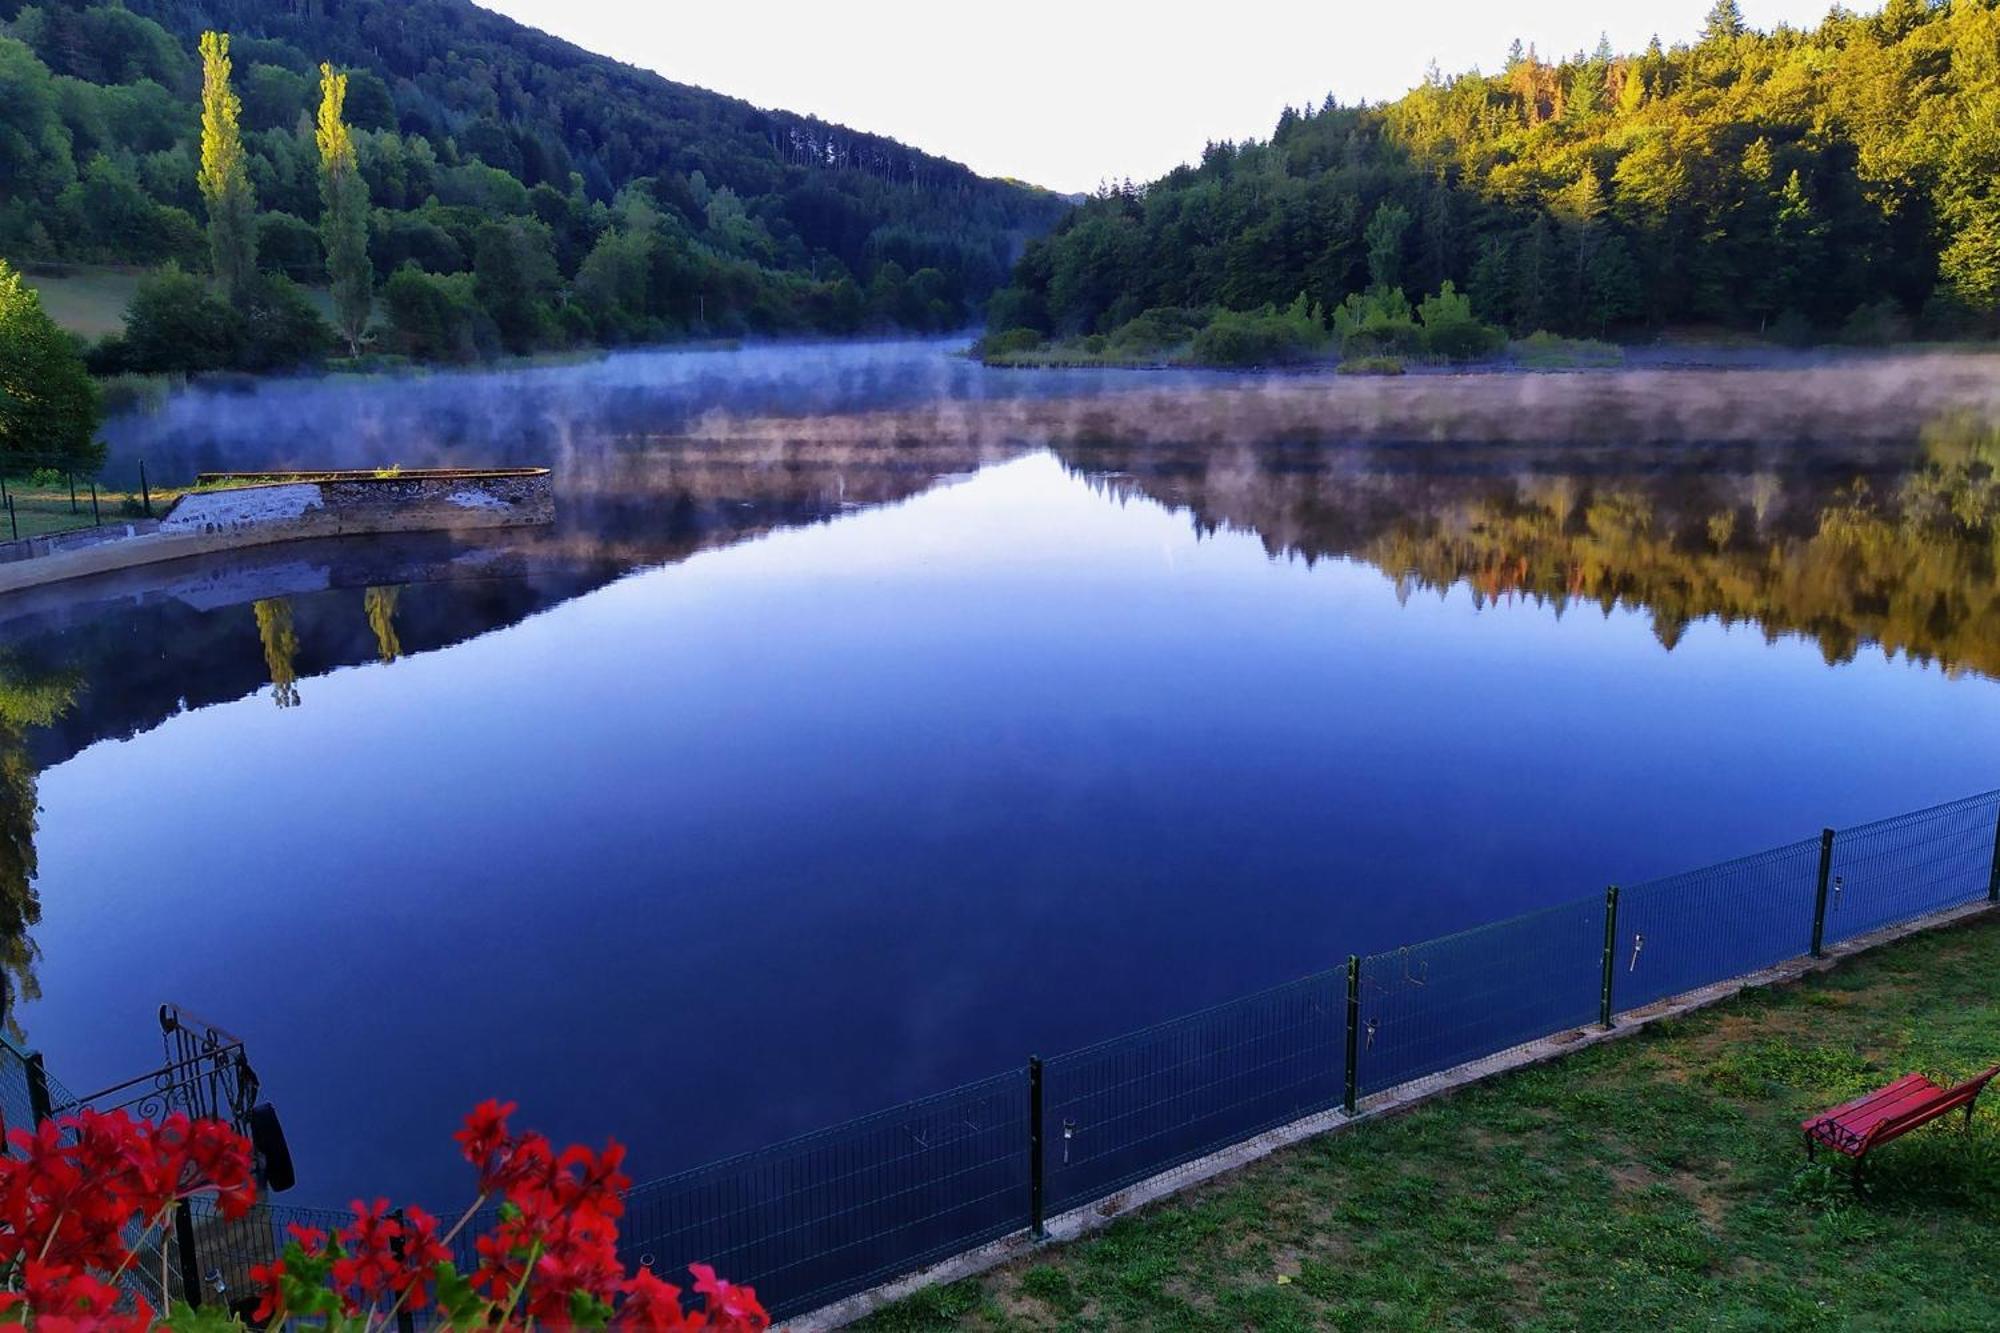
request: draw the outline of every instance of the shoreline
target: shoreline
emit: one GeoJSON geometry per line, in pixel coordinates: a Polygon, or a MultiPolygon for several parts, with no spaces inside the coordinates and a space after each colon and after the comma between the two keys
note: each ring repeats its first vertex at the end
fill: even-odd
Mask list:
{"type": "Polygon", "coordinates": [[[554,521],[552,475],[547,467],[502,469],[448,469],[376,474],[342,473],[285,473],[231,488],[191,491],[181,496],[162,520],[108,525],[0,545],[0,596],[38,587],[162,563],[275,544],[337,537],[542,526],[554,521]]]}

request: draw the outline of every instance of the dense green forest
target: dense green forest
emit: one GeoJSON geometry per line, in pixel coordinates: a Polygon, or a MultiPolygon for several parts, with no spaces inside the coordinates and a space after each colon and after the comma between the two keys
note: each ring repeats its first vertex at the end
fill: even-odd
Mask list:
{"type": "Polygon", "coordinates": [[[328,335],[285,282],[321,287],[343,231],[324,216],[353,198],[325,184],[324,141],[315,143],[323,61],[339,71],[378,319],[374,349],[437,359],[681,336],[959,327],[973,318],[1030,237],[1044,231],[1068,205],[1048,192],[990,179],[892,141],[687,87],[577,48],[457,0],[0,0],[0,254],[26,266],[56,262],[177,266],[150,295],[155,309],[172,309],[212,267],[211,215],[203,189],[201,32],[227,32],[256,269],[271,280],[227,303],[240,317],[231,327],[168,327],[99,353],[100,369],[185,369],[284,362],[328,335]]]}
{"type": "MultiPolygon", "coordinates": [[[[1814,30],[1749,31],[1734,0],[1721,0],[1695,42],[1619,56],[1608,47],[1551,62],[1517,43],[1499,74],[1438,75],[1390,105],[1288,109],[1268,142],[1212,143],[1199,161],[1146,186],[1107,187],[1030,247],[988,311],[1002,354],[1032,352],[1036,334],[1088,339],[1090,353],[1168,348],[1225,311],[1212,361],[1307,351],[1320,330],[1352,354],[1396,348],[1431,350],[1416,296],[1470,297],[1471,315],[1514,331],[1546,330],[1593,337],[1698,324],[1750,330],[1784,341],[1895,341],[1916,334],[1963,336],[2000,330],[2000,0],[1896,0],[1869,16],[1838,9],[1814,30]]],[[[1440,306],[1461,352],[1483,340],[1454,299],[1440,306]]]]}

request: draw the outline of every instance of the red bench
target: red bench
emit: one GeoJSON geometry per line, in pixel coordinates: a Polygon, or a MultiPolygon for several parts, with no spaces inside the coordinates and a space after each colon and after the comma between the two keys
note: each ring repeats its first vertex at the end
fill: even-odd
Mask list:
{"type": "Polygon", "coordinates": [[[2000,1072],[1999,1064],[1954,1087],[1944,1087],[1919,1074],[1912,1074],[1859,1098],[1801,1122],[1809,1159],[1821,1145],[1854,1160],[1854,1184],[1859,1188],[1862,1161],[1871,1150],[1955,1110],[1964,1109],[1968,1129],[1980,1093],[2000,1072]]]}

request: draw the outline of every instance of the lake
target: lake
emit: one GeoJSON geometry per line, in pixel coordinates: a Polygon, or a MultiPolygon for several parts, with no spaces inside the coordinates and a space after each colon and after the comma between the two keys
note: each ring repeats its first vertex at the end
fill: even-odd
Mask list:
{"type": "MultiPolygon", "coordinates": [[[[558,1139],[623,1139],[641,1180],[929,1093],[1396,945],[2000,785],[2000,606],[1994,418],[1910,395],[1863,422],[1836,403],[1809,427],[1587,432],[1508,414],[1495,428],[1298,430],[1289,401],[1349,388],[1211,377],[994,373],[923,345],[630,355],[569,367],[392,382],[320,380],[188,393],[112,424],[113,476],[144,458],[156,484],[208,467],[552,463],[562,516],[553,530],[464,542],[443,536],[283,547],[57,588],[0,603],[0,766],[7,780],[16,1019],[62,1081],[84,1092],[157,1062],[156,1005],[174,1000],[240,1034],[291,1134],[305,1204],[386,1192],[447,1207],[470,1193],[446,1136],[474,1101],[502,1095],[558,1139]]],[[[1749,371],[1722,392],[1769,398],[1749,371]]]]}

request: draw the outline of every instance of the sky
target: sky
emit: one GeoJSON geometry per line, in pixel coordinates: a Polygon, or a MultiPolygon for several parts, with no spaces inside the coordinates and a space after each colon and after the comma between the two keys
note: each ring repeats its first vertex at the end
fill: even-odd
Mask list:
{"type": "MultiPolygon", "coordinates": [[[[1601,32],[1621,51],[1639,49],[1657,32],[1667,44],[1693,37],[1714,0],[1222,0],[1018,0],[976,5],[947,0],[477,0],[487,7],[596,51],[690,84],[892,137],[994,176],[1011,176],[1067,192],[1091,190],[1105,180],[1150,180],[1199,155],[1206,141],[1267,137],[1285,105],[1317,104],[1330,90],[1344,102],[1392,98],[1421,80],[1432,59],[1446,72],[1499,68],[1515,36],[1550,57],[1594,47],[1601,32]]],[[[1817,25],[1833,0],[1740,0],[1754,27],[1817,25]]]]}

